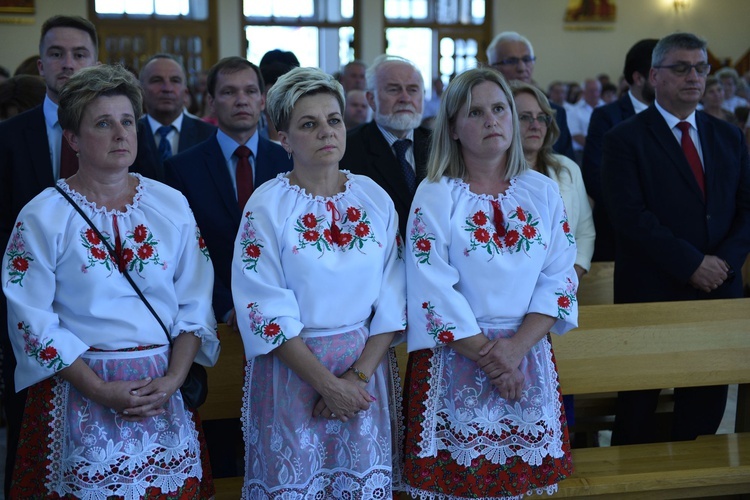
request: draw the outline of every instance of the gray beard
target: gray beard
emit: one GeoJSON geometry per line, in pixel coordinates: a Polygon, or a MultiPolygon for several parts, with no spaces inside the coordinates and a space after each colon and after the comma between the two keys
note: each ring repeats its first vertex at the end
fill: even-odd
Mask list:
{"type": "Polygon", "coordinates": [[[410,117],[409,115],[386,115],[379,112],[375,112],[375,122],[384,127],[385,128],[400,131],[407,131],[416,129],[420,126],[422,119],[422,113],[416,113],[410,117]]]}

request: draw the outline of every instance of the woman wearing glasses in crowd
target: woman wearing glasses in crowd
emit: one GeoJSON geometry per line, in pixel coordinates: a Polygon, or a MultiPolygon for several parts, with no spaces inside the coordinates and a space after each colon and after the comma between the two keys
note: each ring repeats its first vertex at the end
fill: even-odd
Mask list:
{"type": "Polygon", "coordinates": [[[408,347],[411,352],[406,378],[407,424],[404,477],[409,492],[415,497],[436,500],[456,498],[516,498],[532,492],[553,494],[557,483],[572,472],[566,420],[562,406],[556,368],[548,333],[562,334],[577,325],[576,289],[578,281],[574,266],[576,250],[557,185],[551,179],[528,168],[524,158],[512,94],[503,77],[493,69],[479,67],[458,75],[446,88],[435,123],[427,178],[416,191],[407,228],[407,253],[408,347]]]}
{"type": "Polygon", "coordinates": [[[520,134],[525,158],[531,168],[551,178],[557,183],[566,209],[570,234],[574,236],[577,247],[575,269],[579,279],[589,270],[594,249],[595,231],[590,203],[584,185],[580,168],[571,160],[564,156],[554,153],[552,147],[560,132],[554,119],[553,112],[545,95],[534,86],[516,81],[511,84],[520,124],[520,134]]]}

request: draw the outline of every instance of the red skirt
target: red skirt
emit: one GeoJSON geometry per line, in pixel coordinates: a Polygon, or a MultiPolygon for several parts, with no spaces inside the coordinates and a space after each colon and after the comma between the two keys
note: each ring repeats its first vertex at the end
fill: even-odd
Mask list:
{"type": "MultiPolygon", "coordinates": [[[[436,457],[419,458],[418,454],[426,401],[428,393],[432,350],[427,349],[412,352],[409,357],[404,394],[406,413],[406,431],[404,479],[408,492],[415,496],[431,499],[501,499],[520,498],[529,493],[541,493],[573,473],[565,412],[562,408],[560,422],[563,439],[562,447],[564,454],[562,458],[545,457],[541,465],[532,466],[517,456],[508,459],[504,465],[493,464],[482,455],[472,460],[471,466],[467,467],[458,464],[447,450],[439,450],[436,457]]],[[[562,407],[562,398],[558,385],[557,392],[562,407]]]]}
{"type": "MultiPolygon", "coordinates": [[[[10,498],[53,499],[73,499],[78,497],[67,495],[62,497],[55,493],[49,493],[43,480],[48,474],[47,466],[51,463],[48,457],[50,453],[50,426],[53,408],[51,403],[53,386],[58,382],[58,377],[51,377],[29,388],[27,400],[21,427],[16,459],[11,488],[10,498]]],[[[182,488],[173,493],[162,493],[161,489],[156,487],[147,488],[144,498],[156,500],[179,500],[206,499],[212,497],[215,492],[207,448],[199,416],[196,411],[190,410],[197,431],[201,449],[202,481],[195,478],[188,478],[182,488]]]]}

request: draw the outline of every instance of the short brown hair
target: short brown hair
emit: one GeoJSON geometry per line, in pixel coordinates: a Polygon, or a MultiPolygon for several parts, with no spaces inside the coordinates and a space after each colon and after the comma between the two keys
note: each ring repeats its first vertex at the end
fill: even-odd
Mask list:
{"type": "Polygon", "coordinates": [[[265,83],[261,71],[257,66],[246,59],[238,56],[230,56],[222,59],[212,67],[210,69],[207,76],[207,91],[210,96],[215,98],[215,91],[219,73],[231,74],[242,70],[250,68],[256,73],[261,94],[265,93],[265,83]]]}
{"type": "Polygon", "coordinates": [[[133,74],[120,65],[108,65],[105,64],[82,69],[71,77],[60,92],[58,113],[58,117],[61,127],[65,130],[72,130],[75,134],[79,133],[82,118],[86,107],[96,99],[103,96],[114,96],[123,95],[129,99],[133,107],[135,120],[139,119],[142,113],[142,92],[141,87],[133,74]]]}
{"type": "Polygon", "coordinates": [[[95,26],[88,20],[78,16],[72,16],[56,15],[46,20],[42,26],[41,35],[39,45],[40,54],[44,53],[42,46],[45,36],[51,29],[63,27],[78,29],[87,33],[91,39],[93,44],[95,53],[93,54],[96,59],[98,52],[98,39],[95,26]]]}

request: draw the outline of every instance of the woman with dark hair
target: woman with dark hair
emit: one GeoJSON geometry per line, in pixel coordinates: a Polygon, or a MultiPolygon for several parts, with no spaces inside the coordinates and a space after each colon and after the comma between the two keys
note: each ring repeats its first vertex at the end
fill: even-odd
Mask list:
{"type": "Polygon", "coordinates": [[[232,293],[247,360],[243,420],[246,450],[243,498],[356,498],[366,500],[389,498],[400,480],[398,402],[400,391],[395,360],[389,347],[405,328],[405,280],[397,214],[389,196],[370,178],[338,170],[346,146],[343,87],[331,76],[315,68],[296,68],[280,77],[268,93],[267,109],[284,148],[294,161],[293,170],[261,185],[245,204],[243,221],[235,243],[232,274],[232,293]]]}
{"type": "Polygon", "coordinates": [[[70,78],[61,91],[58,114],[65,138],[78,157],[78,172],[39,194],[21,210],[4,257],[2,286],[7,300],[12,343],[17,361],[16,389],[29,388],[10,497],[15,498],[96,498],[201,499],[213,496],[213,486],[199,434],[201,428],[194,412],[185,405],[180,389],[194,360],[207,366],[215,363],[219,350],[211,304],[213,270],[188,204],[180,194],[167,186],[127,172],[137,153],[136,124],[142,108],[141,88],[134,76],[121,67],[102,65],[81,70],[70,78]]]}
{"type": "Polygon", "coordinates": [[[530,169],[523,155],[516,110],[510,89],[500,74],[491,68],[477,68],[458,75],[445,90],[435,124],[427,178],[417,187],[407,228],[409,241],[406,249],[409,360],[406,382],[407,427],[404,480],[411,496],[434,500],[476,498],[494,499],[519,498],[532,493],[555,493],[558,482],[573,472],[566,423],[549,333],[562,334],[577,325],[576,291],[578,280],[573,268],[576,250],[557,185],[551,179],[530,169]]]}

